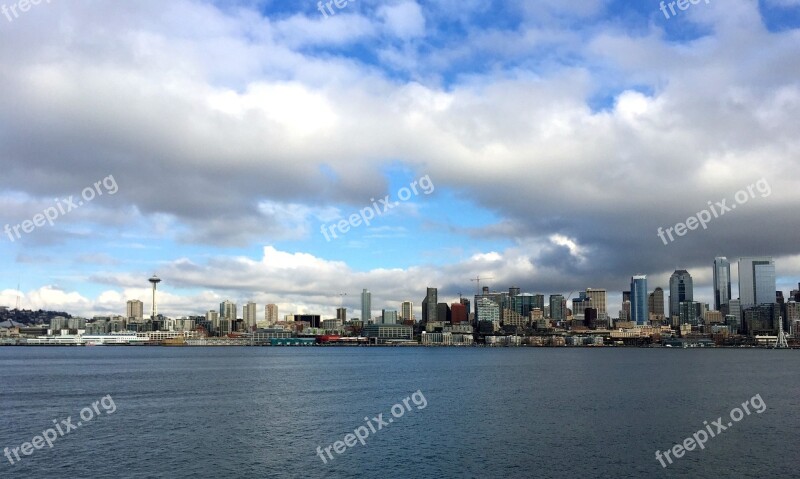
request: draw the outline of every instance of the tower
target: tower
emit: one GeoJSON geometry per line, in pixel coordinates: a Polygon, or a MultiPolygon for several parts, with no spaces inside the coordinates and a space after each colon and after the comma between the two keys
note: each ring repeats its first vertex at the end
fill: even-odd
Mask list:
{"type": "Polygon", "coordinates": [[[679,315],[679,307],[681,302],[689,302],[693,301],[693,280],[690,274],[687,270],[675,270],[670,277],[669,312],[670,317],[679,315]]]}
{"type": "Polygon", "coordinates": [[[745,308],[761,304],[771,304],[775,303],[776,282],[775,263],[772,257],[742,257],[739,261],[739,290],[742,308],[745,308]]]}
{"type": "Polygon", "coordinates": [[[648,308],[647,275],[636,275],[631,278],[631,321],[635,322],[638,326],[643,326],[647,324],[649,320],[648,308]]]}
{"type": "Polygon", "coordinates": [[[151,320],[154,321],[156,320],[157,312],[156,294],[157,288],[157,284],[161,282],[161,279],[154,274],[149,280],[152,285],[152,305],[151,320]]]}
{"type": "Polygon", "coordinates": [[[714,303],[714,310],[721,311],[722,305],[727,305],[731,299],[730,263],[726,257],[717,257],[714,259],[713,274],[714,303]]]}
{"type": "Polygon", "coordinates": [[[363,324],[368,324],[371,319],[372,304],[371,301],[371,292],[367,289],[363,289],[361,296],[361,312],[363,324]]]}

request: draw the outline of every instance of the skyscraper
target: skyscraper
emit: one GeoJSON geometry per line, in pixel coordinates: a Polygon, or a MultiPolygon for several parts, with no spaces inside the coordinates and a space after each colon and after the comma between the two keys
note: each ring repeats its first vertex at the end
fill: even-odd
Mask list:
{"type": "Polygon", "coordinates": [[[631,288],[630,292],[631,300],[631,321],[635,322],[638,325],[647,325],[649,318],[647,307],[648,300],[647,283],[647,279],[646,275],[636,275],[631,278],[631,288]]]}
{"type": "Polygon", "coordinates": [[[143,322],[143,302],[139,300],[128,300],[126,306],[126,318],[131,321],[139,322],[143,322]]]}
{"type": "Polygon", "coordinates": [[[436,310],[437,312],[437,321],[444,322],[451,322],[451,311],[450,306],[446,303],[439,303],[436,310]]]}
{"type": "Polygon", "coordinates": [[[664,298],[664,292],[661,287],[657,287],[649,296],[648,303],[648,312],[653,314],[657,316],[664,316],[665,309],[664,298]]]}
{"type": "Polygon", "coordinates": [[[670,276],[670,291],[669,302],[670,306],[669,311],[670,317],[675,316],[679,316],[679,303],[686,301],[693,301],[693,281],[691,275],[685,270],[677,270],[670,276]]]}
{"type": "Polygon", "coordinates": [[[405,321],[409,321],[413,320],[413,305],[412,301],[408,300],[402,302],[401,307],[401,320],[405,321]]]}
{"type": "Polygon", "coordinates": [[[219,327],[219,314],[216,310],[211,310],[206,313],[205,317],[207,322],[211,323],[211,324],[213,331],[216,331],[219,327]]]}
{"type": "Polygon", "coordinates": [[[727,305],[731,298],[731,285],[730,264],[726,257],[716,257],[714,261],[713,274],[714,304],[714,309],[720,311],[723,305],[727,305]]]}
{"type": "Polygon", "coordinates": [[[587,288],[586,293],[587,296],[590,300],[590,306],[597,310],[597,317],[602,320],[607,319],[607,294],[606,289],[592,288],[587,288]]]}
{"type": "Polygon", "coordinates": [[[346,308],[342,307],[338,307],[336,311],[336,319],[341,321],[342,323],[343,324],[347,322],[347,315],[346,308]]]}
{"type": "Polygon", "coordinates": [[[372,308],[371,303],[371,292],[367,289],[363,289],[361,296],[361,322],[362,320],[365,326],[372,319],[371,312],[372,308]]]}
{"type": "Polygon", "coordinates": [[[773,304],[775,300],[776,282],[775,265],[772,257],[744,257],[739,260],[739,292],[742,310],[754,305],[765,304],[773,304]]]}
{"type": "Polygon", "coordinates": [[[560,294],[549,295],[550,318],[556,320],[562,320],[566,319],[566,302],[564,296],[560,294]]]}
{"type": "Polygon", "coordinates": [[[257,307],[256,303],[252,302],[247,302],[243,308],[243,319],[246,329],[249,331],[253,330],[256,326],[257,316],[257,307]]]}
{"type": "Polygon", "coordinates": [[[237,305],[229,300],[225,300],[224,302],[220,303],[219,315],[221,319],[236,321],[237,317],[237,305]]]}
{"type": "Polygon", "coordinates": [[[278,306],[275,304],[267,304],[265,311],[265,318],[267,322],[270,326],[274,326],[279,320],[279,315],[278,306]]]}
{"type": "Polygon", "coordinates": [[[381,318],[381,324],[386,325],[393,325],[398,324],[398,314],[396,310],[384,309],[383,308],[381,318]]]}
{"type": "Polygon", "coordinates": [[[422,321],[426,323],[429,322],[433,322],[437,321],[438,288],[427,287],[426,294],[422,304],[422,321]]]}

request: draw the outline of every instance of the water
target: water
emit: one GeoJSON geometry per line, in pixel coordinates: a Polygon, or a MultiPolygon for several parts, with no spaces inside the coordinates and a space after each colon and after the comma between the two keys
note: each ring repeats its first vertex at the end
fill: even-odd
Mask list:
{"type": "Polygon", "coordinates": [[[431,477],[800,477],[796,448],[800,437],[800,355],[797,351],[731,350],[476,348],[155,348],[144,347],[42,348],[0,347],[0,409],[0,447],[18,447],[53,425],[53,419],[79,421],[82,408],[89,406],[93,419],[13,465],[0,455],[0,477],[201,477],[230,478],[297,477],[431,477]],[[705,449],[691,451],[664,469],[655,458],[655,451],[668,449],[722,416],[727,424],[730,410],[758,394],[767,406],[761,415],[754,412],[705,444],[705,449]],[[394,421],[358,443],[323,463],[315,450],[333,445],[380,413],[394,421]],[[399,401],[403,417],[393,418],[389,410],[399,401]],[[90,406],[107,395],[111,396],[93,412],[90,406]],[[418,390],[417,401],[401,402],[418,390]]]}

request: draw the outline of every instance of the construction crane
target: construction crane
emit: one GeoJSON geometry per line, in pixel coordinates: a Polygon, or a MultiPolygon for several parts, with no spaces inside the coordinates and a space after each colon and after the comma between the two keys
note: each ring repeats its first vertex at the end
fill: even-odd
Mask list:
{"type": "Polygon", "coordinates": [[[477,278],[471,279],[469,280],[477,283],[476,294],[480,293],[480,282],[481,280],[494,279],[494,277],[486,277],[482,278],[479,276],[475,277],[477,278]]]}

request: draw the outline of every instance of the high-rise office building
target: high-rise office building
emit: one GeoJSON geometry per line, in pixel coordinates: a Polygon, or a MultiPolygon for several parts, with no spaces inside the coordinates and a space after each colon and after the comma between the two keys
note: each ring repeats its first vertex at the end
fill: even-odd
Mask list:
{"type": "Polygon", "coordinates": [[[437,321],[444,322],[451,322],[451,313],[450,306],[446,303],[437,303],[437,311],[436,315],[437,317],[437,321]]]}
{"type": "Polygon", "coordinates": [[[622,308],[619,313],[619,320],[625,322],[631,321],[631,300],[624,300],[622,303],[622,308]]]}
{"type": "Polygon", "coordinates": [[[683,301],[679,303],[678,312],[678,316],[680,317],[680,325],[689,324],[693,326],[698,326],[700,320],[704,315],[704,309],[701,303],[692,301],[683,301]]]}
{"type": "Polygon", "coordinates": [[[361,313],[362,317],[361,320],[365,326],[372,318],[371,292],[367,289],[363,289],[361,296],[361,313]]]}
{"type": "Polygon", "coordinates": [[[454,302],[451,306],[451,323],[453,324],[468,323],[468,313],[465,305],[461,302],[456,303],[454,302]]]}
{"type": "Polygon", "coordinates": [[[237,305],[229,300],[225,300],[224,302],[220,303],[220,307],[219,314],[221,319],[224,319],[234,321],[237,319],[237,305]]]}
{"type": "Polygon", "coordinates": [[[544,294],[535,294],[534,293],[533,298],[532,308],[537,309],[537,308],[543,311],[544,313],[545,309],[545,298],[544,294]]]}
{"type": "Polygon", "coordinates": [[[509,290],[509,297],[513,297],[520,294],[520,288],[518,287],[510,287],[509,290]]]}
{"type": "Polygon", "coordinates": [[[469,299],[461,297],[459,301],[461,305],[465,306],[467,318],[469,318],[469,317],[471,313],[471,304],[469,299]]]}
{"type": "Polygon", "coordinates": [[[647,279],[646,275],[636,275],[631,278],[631,321],[635,322],[638,325],[646,325],[649,320],[649,316],[647,308],[648,299],[647,284],[647,279]]]}
{"type": "Polygon", "coordinates": [[[426,291],[426,295],[422,303],[422,321],[426,323],[429,322],[433,322],[437,321],[438,288],[428,287],[426,291]]]}
{"type": "Polygon", "coordinates": [[[381,324],[386,325],[393,325],[398,324],[398,314],[396,310],[383,309],[381,317],[381,324]]]}
{"type": "Polygon", "coordinates": [[[550,318],[559,321],[566,319],[566,302],[564,296],[560,294],[549,295],[550,318]]]}
{"type": "Polygon", "coordinates": [[[411,300],[406,300],[401,303],[401,321],[413,321],[414,317],[413,316],[413,304],[411,300]]]}
{"type": "Polygon", "coordinates": [[[573,298],[572,303],[572,312],[573,320],[582,321],[584,320],[584,310],[591,307],[591,301],[588,297],[585,292],[580,292],[578,298],[573,298]]]}
{"type": "Polygon", "coordinates": [[[771,304],[775,303],[776,281],[775,265],[772,257],[744,257],[739,260],[739,292],[741,303],[741,307],[744,309],[754,305],[765,304],[771,304]]]}
{"type": "Polygon", "coordinates": [[[256,327],[257,317],[257,306],[255,302],[249,302],[244,305],[243,310],[243,320],[245,327],[247,331],[252,331],[256,327]]]}
{"type": "Polygon", "coordinates": [[[534,295],[527,293],[519,293],[515,295],[511,295],[510,299],[511,301],[511,308],[517,313],[525,317],[529,316],[530,312],[533,308],[534,300],[534,295]]]}
{"type": "Polygon", "coordinates": [[[670,317],[675,316],[679,316],[679,303],[686,301],[693,301],[693,281],[691,275],[685,270],[675,270],[670,279],[670,289],[669,302],[670,306],[669,311],[670,317]]]}
{"type": "Polygon", "coordinates": [[[129,321],[142,322],[143,320],[143,302],[139,300],[129,300],[126,304],[126,317],[129,321]]]}
{"type": "Polygon", "coordinates": [[[206,313],[205,317],[207,322],[211,323],[213,330],[216,331],[219,329],[219,313],[214,310],[210,310],[206,313]]]}
{"type": "Polygon", "coordinates": [[[499,327],[500,317],[500,307],[496,302],[485,296],[479,296],[476,302],[476,322],[481,322],[485,321],[493,323],[495,327],[499,327]]]}
{"type": "Polygon", "coordinates": [[[279,320],[279,312],[277,304],[267,304],[265,310],[265,318],[267,322],[270,326],[274,326],[279,320]]]}
{"type": "Polygon", "coordinates": [[[586,293],[587,296],[590,300],[590,307],[597,310],[597,318],[601,320],[607,319],[607,293],[606,289],[594,288],[587,288],[586,293]]]}
{"type": "Polygon", "coordinates": [[[731,298],[731,284],[730,263],[726,257],[716,257],[714,261],[713,270],[714,310],[721,311],[724,304],[727,305],[731,298]]]}
{"type": "Polygon", "coordinates": [[[661,287],[657,287],[649,296],[648,301],[648,313],[658,316],[664,316],[665,309],[664,296],[664,292],[661,287]]]}
{"type": "Polygon", "coordinates": [[[336,311],[336,319],[342,322],[342,324],[346,323],[347,321],[347,317],[346,308],[342,307],[338,307],[336,311]]]}

